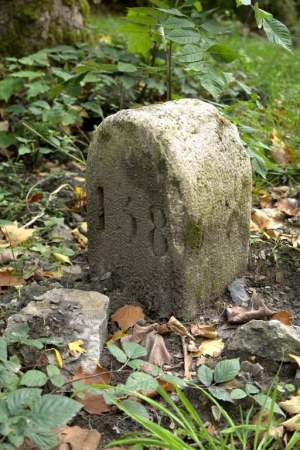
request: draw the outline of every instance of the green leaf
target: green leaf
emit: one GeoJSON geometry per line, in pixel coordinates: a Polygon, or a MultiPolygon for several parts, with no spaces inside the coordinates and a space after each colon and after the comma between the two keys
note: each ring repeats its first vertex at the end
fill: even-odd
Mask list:
{"type": "Polygon", "coordinates": [[[190,63],[199,61],[203,59],[203,52],[201,48],[193,44],[187,44],[178,51],[175,55],[175,56],[179,61],[184,62],[190,62],[190,63]]]}
{"type": "Polygon", "coordinates": [[[49,365],[48,365],[46,369],[47,371],[48,376],[51,377],[58,375],[60,375],[60,369],[56,366],[52,364],[51,364],[49,365]]]}
{"type": "Polygon", "coordinates": [[[63,89],[79,85],[81,81],[83,81],[86,75],[86,71],[85,73],[80,73],[65,81],[56,86],[52,89],[51,88],[51,93],[52,95],[56,95],[60,93],[63,89]]]}
{"type": "Polygon", "coordinates": [[[124,352],[119,348],[116,345],[112,344],[108,344],[107,347],[108,349],[111,353],[117,360],[117,361],[121,363],[125,363],[127,360],[127,358],[124,352]]]}
{"type": "Polygon", "coordinates": [[[265,162],[263,158],[258,155],[254,155],[256,156],[252,159],[252,166],[253,170],[264,178],[266,178],[266,176],[268,169],[265,162]]]}
{"type": "Polygon", "coordinates": [[[285,48],[289,51],[292,45],[292,40],[289,31],[286,26],[279,21],[273,18],[265,18],[263,22],[263,27],[268,39],[271,43],[278,44],[285,48]]]}
{"type": "Polygon", "coordinates": [[[26,108],[24,108],[24,106],[18,104],[14,104],[14,105],[9,106],[6,108],[4,108],[5,112],[20,114],[26,112],[26,108]]]}
{"type": "Polygon", "coordinates": [[[45,73],[41,71],[33,71],[26,70],[22,71],[16,72],[11,75],[14,77],[23,78],[27,78],[31,80],[45,76],[45,73]]]}
{"type": "Polygon", "coordinates": [[[42,393],[42,389],[30,388],[23,388],[7,393],[7,405],[11,414],[13,415],[17,415],[21,413],[23,409],[29,406],[35,402],[39,398],[42,393]]]}
{"type": "Polygon", "coordinates": [[[157,21],[152,17],[151,17],[144,15],[130,15],[126,17],[123,17],[122,19],[139,24],[146,25],[157,25],[157,21]]]}
{"type": "Polygon", "coordinates": [[[20,362],[17,356],[15,355],[14,355],[10,357],[9,361],[5,362],[4,364],[6,368],[10,371],[14,372],[18,372],[20,368],[21,367],[20,362]]]}
{"type": "Polygon", "coordinates": [[[10,78],[5,78],[4,80],[0,81],[0,100],[4,100],[5,102],[9,102],[8,101],[12,95],[22,90],[23,86],[22,85],[22,81],[18,79],[10,78]]]}
{"type": "Polygon", "coordinates": [[[29,99],[36,96],[40,94],[42,94],[50,90],[50,87],[47,85],[40,82],[34,82],[32,83],[26,83],[25,86],[28,87],[28,91],[27,95],[28,99],[29,99]]]}
{"type": "Polygon", "coordinates": [[[163,8],[167,8],[167,10],[169,6],[168,4],[163,2],[159,0],[150,0],[151,3],[158,7],[163,8]]]}
{"type": "Polygon", "coordinates": [[[23,145],[21,145],[18,150],[18,154],[20,155],[29,154],[33,151],[28,147],[23,145]]]}
{"type": "Polygon", "coordinates": [[[240,371],[240,367],[239,358],[235,358],[237,359],[233,359],[221,361],[216,365],[214,372],[214,381],[217,383],[221,383],[234,379],[240,371]]]}
{"type": "Polygon", "coordinates": [[[54,376],[50,378],[51,383],[56,386],[58,387],[62,387],[64,385],[65,381],[65,380],[62,376],[58,375],[56,376],[54,376]]]}
{"type": "Polygon", "coordinates": [[[154,16],[162,16],[161,12],[156,9],[149,7],[133,7],[129,9],[128,14],[128,18],[132,13],[137,14],[144,14],[154,16]]]}
{"type": "Polygon", "coordinates": [[[195,25],[195,24],[187,19],[183,18],[172,17],[172,18],[167,19],[166,21],[162,23],[162,26],[165,28],[183,28],[194,27],[195,25]]]}
{"type": "MultiPolygon", "coordinates": [[[[264,406],[267,410],[270,410],[272,402],[272,398],[267,396],[263,394],[256,394],[258,395],[254,395],[253,398],[260,406],[264,406]]],[[[284,416],[285,414],[275,402],[274,407],[274,412],[284,416]]]]}
{"type": "Polygon", "coordinates": [[[50,450],[54,448],[58,443],[58,441],[55,435],[52,431],[51,429],[43,427],[27,427],[25,431],[25,436],[29,438],[32,443],[36,445],[39,449],[48,450],[50,450]]]}
{"type": "Polygon", "coordinates": [[[212,396],[219,400],[227,401],[233,403],[233,401],[229,394],[227,390],[223,388],[212,387],[208,388],[208,389],[212,396]]]}
{"type": "Polygon", "coordinates": [[[221,45],[214,45],[209,48],[208,48],[207,52],[209,52],[213,59],[219,63],[229,63],[235,60],[243,57],[243,56],[233,51],[229,48],[225,46],[221,45]]]}
{"type": "Polygon", "coordinates": [[[251,0],[236,0],[237,2],[237,7],[241,6],[242,5],[246,6],[251,5],[251,0]]]}
{"type": "Polygon", "coordinates": [[[63,425],[69,421],[74,416],[79,412],[83,405],[74,400],[61,396],[47,394],[41,398],[36,401],[32,408],[33,415],[32,419],[36,424],[46,428],[55,427],[63,425]]]}
{"type": "Polygon", "coordinates": [[[233,400],[240,399],[247,397],[247,393],[241,389],[233,389],[230,394],[230,396],[233,400]]]}
{"type": "Polygon", "coordinates": [[[149,35],[148,34],[144,35],[136,34],[131,34],[128,40],[128,51],[132,52],[133,53],[138,53],[145,54],[150,50],[152,45],[152,41],[149,35]]]}
{"type": "Polygon", "coordinates": [[[173,375],[168,374],[164,374],[160,376],[160,378],[161,380],[166,381],[177,386],[181,387],[185,387],[186,385],[185,381],[178,377],[173,375]]]}
{"type": "Polygon", "coordinates": [[[47,380],[47,376],[43,373],[41,371],[35,370],[28,370],[21,378],[20,384],[23,385],[30,387],[39,386],[43,386],[46,384],[47,380]]]}
{"type": "Polygon", "coordinates": [[[254,7],[255,17],[258,28],[260,28],[263,26],[263,22],[264,18],[272,18],[273,16],[273,15],[263,10],[259,9],[259,4],[257,3],[255,3],[254,7]]]}
{"type": "Polygon", "coordinates": [[[124,342],[122,345],[125,353],[128,358],[133,359],[139,358],[147,355],[147,350],[139,344],[131,342],[124,342]]]}
{"type": "Polygon", "coordinates": [[[150,375],[138,372],[135,372],[130,375],[127,380],[125,385],[126,389],[133,390],[149,390],[156,389],[158,382],[151,376],[150,375]]]}
{"type": "Polygon", "coordinates": [[[182,44],[186,44],[199,42],[201,38],[197,32],[190,30],[180,29],[176,29],[178,30],[173,30],[166,35],[166,38],[172,41],[182,44]]]}
{"type": "Polygon", "coordinates": [[[160,8],[156,8],[160,11],[166,13],[170,15],[185,17],[186,17],[185,14],[184,14],[177,9],[175,8],[166,9],[160,8]]]}
{"type": "Polygon", "coordinates": [[[0,365],[0,387],[1,387],[12,390],[13,389],[17,389],[19,382],[19,377],[14,373],[7,368],[0,365]]]}
{"type": "Polygon", "coordinates": [[[204,88],[205,89],[213,95],[213,97],[217,98],[222,91],[225,85],[225,83],[223,77],[211,66],[207,65],[199,76],[200,76],[201,84],[204,88]]]}
{"type": "Polygon", "coordinates": [[[150,32],[150,28],[146,26],[143,25],[127,24],[119,27],[117,27],[118,31],[126,33],[142,34],[146,34],[150,32]]]}
{"type": "Polygon", "coordinates": [[[22,325],[21,325],[12,331],[11,332],[5,331],[4,334],[7,338],[8,343],[23,343],[24,340],[28,338],[29,330],[29,329],[28,325],[24,324],[22,325]]]}
{"type": "Polygon", "coordinates": [[[121,406],[125,407],[128,410],[132,413],[136,414],[141,417],[147,418],[148,420],[149,416],[147,409],[140,403],[130,400],[125,400],[121,402],[121,406]]]}
{"type": "Polygon", "coordinates": [[[213,380],[213,372],[210,368],[203,364],[202,364],[198,370],[197,372],[197,376],[201,383],[207,386],[211,385],[213,380]]]}
{"type": "Polygon", "coordinates": [[[197,61],[199,62],[191,63],[183,70],[188,71],[197,71],[195,72],[203,71],[205,68],[206,67],[204,62],[202,61],[197,61]]]}
{"type": "Polygon", "coordinates": [[[207,21],[200,25],[200,27],[211,34],[215,34],[217,35],[227,33],[231,33],[232,31],[232,29],[226,28],[224,27],[216,21],[214,20],[209,20],[211,21],[207,21]]]}
{"type": "Polygon", "coordinates": [[[129,72],[127,73],[136,72],[138,70],[137,67],[131,64],[120,61],[119,63],[118,61],[118,70],[122,72],[129,72]]]}
{"type": "Polygon", "coordinates": [[[259,391],[260,390],[256,387],[250,384],[246,384],[245,390],[247,394],[257,394],[259,391]]]}
{"type": "Polygon", "coordinates": [[[133,360],[128,362],[128,366],[134,369],[142,371],[152,375],[155,376],[159,375],[161,373],[161,369],[157,366],[146,361],[137,359],[135,359],[133,360]]]}
{"type": "Polygon", "coordinates": [[[0,338],[0,361],[7,361],[7,344],[5,340],[1,337],[0,338]]]}
{"type": "Polygon", "coordinates": [[[10,443],[14,445],[17,449],[20,448],[24,441],[24,436],[22,435],[18,435],[11,432],[8,436],[8,439],[10,443]]]}

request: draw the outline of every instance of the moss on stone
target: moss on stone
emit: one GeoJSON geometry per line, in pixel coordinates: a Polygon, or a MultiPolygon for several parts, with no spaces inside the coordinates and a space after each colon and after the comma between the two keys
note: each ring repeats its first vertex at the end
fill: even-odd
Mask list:
{"type": "Polygon", "coordinates": [[[90,15],[90,8],[89,4],[87,0],[79,0],[80,9],[84,20],[85,25],[88,21],[89,23],[90,15]]]}
{"type": "Polygon", "coordinates": [[[184,238],[185,244],[191,248],[199,248],[201,245],[203,238],[202,224],[200,220],[198,222],[190,220],[187,223],[184,238]]]}

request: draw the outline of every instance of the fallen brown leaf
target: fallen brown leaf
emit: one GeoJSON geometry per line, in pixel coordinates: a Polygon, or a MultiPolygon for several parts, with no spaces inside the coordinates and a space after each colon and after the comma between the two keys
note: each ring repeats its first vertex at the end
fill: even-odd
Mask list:
{"type": "Polygon", "coordinates": [[[8,249],[0,251],[0,264],[6,264],[12,261],[13,261],[19,256],[23,254],[23,252],[19,251],[12,251],[11,249],[8,249]]]}
{"type": "Polygon", "coordinates": [[[271,190],[271,197],[274,199],[279,200],[279,199],[287,197],[287,196],[290,191],[290,187],[288,186],[282,186],[278,187],[273,187],[271,190]]]}
{"type": "Polygon", "coordinates": [[[18,276],[14,275],[12,271],[8,269],[1,269],[0,272],[0,286],[11,287],[12,287],[25,284],[25,280],[22,276],[18,276]]]}
{"type": "Polygon", "coordinates": [[[65,435],[63,442],[70,444],[72,450],[97,450],[101,439],[101,434],[97,430],[93,429],[94,430],[83,429],[78,426],[72,427],[66,427],[61,434],[65,435]]]}
{"type": "Polygon", "coordinates": [[[277,320],[288,326],[291,326],[292,324],[292,315],[288,312],[284,310],[279,312],[272,317],[272,320],[277,320]]]}
{"type": "Polygon", "coordinates": [[[300,413],[294,416],[281,424],[289,430],[292,431],[300,431],[300,413]]]}
{"type": "Polygon", "coordinates": [[[190,353],[188,353],[188,344],[186,340],[186,336],[183,336],[182,334],[181,338],[183,350],[184,358],[184,378],[187,379],[191,379],[192,377],[192,373],[191,375],[190,368],[192,363],[193,355],[190,353]]]}
{"type": "Polygon", "coordinates": [[[272,208],[272,202],[271,198],[269,194],[266,194],[260,197],[260,206],[263,208],[272,208]]]}
{"type": "Polygon", "coordinates": [[[153,330],[157,325],[158,324],[153,324],[146,326],[141,326],[137,324],[135,324],[133,328],[132,333],[131,342],[135,343],[139,343],[144,339],[145,335],[153,330]]]}
{"type": "Polygon", "coordinates": [[[299,200],[288,198],[283,198],[278,201],[275,205],[279,211],[280,211],[286,214],[287,216],[294,217],[300,216],[299,200]]]}
{"type": "Polygon", "coordinates": [[[218,357],[221,353],[224,347],[224,345],[223,341],[219,339],[220,340],[207,340],[203,341],[199,348],[202,352],[203,355],[206,355],[214,357],[218,357]]]}
{"type": "Polygon", "coordinates": [[[283,147],[279,148],[272,148],[273,152],[272,158],[274,162],[280,166],[286,166],[290,164],[292,160],[292,159],[288,152],[287,153],[287,149],[283,147]]]}
{"type": "Polygon", "coordinates": [[[215,328],[209,325],[193,324],[191,324],[191,333],[195,336],[201,337],[205,337],[211,339],[216,339],[217,337],[217,332],[215,328]]]}
{"type": "Polygon", "coordinates": [[[147,361],[160,367],[164,364],[171,364],[171,356],[166,348],[164,340],[162,336],[154,331],[150,331],[145,337],[141,343],[147,351],[147,361]]]}
{"type": "Polygon", "coordinates": [[[250,229],[254,230],[258,230],[262,229],[264,230],[267,228],[274,228],[272,229],[280,228],[282,225],[280,221],[275,219],[269,218],[266,213],[260,210],[256,210],[254,214],[251,217],[251,222],[250,229]]]}
{"type": "Polygon", "coordinates": [[[141,307],[138,306],[126,305],[117,310],[113,315],[111,318],[111,322],[117,322],[119,326],[122,330],[127,329],[131,327],[137,323],[140,319],[144,319],[145,315],[141,307]]]}
{"type": "MultiPolygon", "coordinates": [[[[95,395],[88,393],[84,392],[86,397],[82,399],[78,397],[75,397],[77,401],[83,404],[83,407],[88,413],[100,415],[104,412],[108,412],[109,409],[102,395],[95,395]]],[[[89,378],[80,380],[83,384],[87,385],[98,384],[110,384],[110,374],[106,373],[102,375],[101,374],[107,371],[99,365],[94,371],[90,373],[84,373],[80,365],[76,373],[72,379],[72,381],[76,381],[80,378],[87,377],[92,375],[96,376],[89,378]]]]}
{"type": "Polygon", "coordinates": [[[6,239],[9,244],[13,246],[17,245],[21,242],[25,241],[32,237],[33,235],[37,230],[38,229],[34,229],[18,228],[17,222],[15,222],[15,225],[6,225],[2,227],[1,226],[1,230],[6,239]]]}
{"type": "Polygon", "coordinates": [[[289,399],[289,400],[282,402],[279,403],[280,408],[281,408],[287,412],[291,415],[298,414],[300,414],[300,396],[294,396],[289,399]]]}
{"type": "Polygon", "coordinates": [[[245,323],[251,320],[256,319],[261,319],[273,315],[274,311],[270,310],[264,302],[263,298],[254,290],[252,295],[251,302],[251,307],[242,307],[238,306],[228,307],[226,311],[228,320],[228,322],[233,323],[245,323]]]}
{"type": "Polygon", "coordinates": [[[181,323],[181,322],[177,320],[173,315],[169,320],[167,324],[160,325],[158,328],[158,332],[161,334],[168,333],[178,333],[184,336],[187,336],[194,340],[194,338],[188,331],[181,323]]]}

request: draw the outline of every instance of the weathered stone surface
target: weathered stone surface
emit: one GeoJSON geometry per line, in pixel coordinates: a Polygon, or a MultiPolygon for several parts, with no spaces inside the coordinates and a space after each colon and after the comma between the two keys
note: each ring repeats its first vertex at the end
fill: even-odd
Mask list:
{"type": "MultiPolygon", "coordinates": [[[[81,340],[84,342],[83,347],[88,351],[82,355],[78,354],[80,361],[77,365],[81,365],[85,372],[93,371],[99,358],[106,338],[108,315],[109,298],[97,292],[91,292],[72,289],[53,289],[31,302],[19,313],[12,316],[8,319],[7,331],[12,331],[23,323],[26,323],[30,329],[30,337],[34,338],[54,336],[61,337],[70,342],[81,340]]],[[[74,358],[69,358],[68,362],[73,364],[74,358]]],[[[30,349],[32,353],[32,347],[30,349]]]]}
{"type": "Polygon", "coordinates": [[[227,346],[227,350],[232,351],[242,351],[268,359],[279,361],[294,361],[288,354],[299,354],[300,350],[300,327],[294,326],[287,326],[276,320],[267,321],[267,322],[260,320],[253,320],[248,323],[240,327],[229,340],[227,346]]]}
{"type": "Polygon", "coordinates": [[[230,293],[232,300],[232,301],[235,305],[244,307],[248,307],[250,302],[250,298],[245,289],[245,286],[243,280],[239,279],[237,279],[227,287],[230,293]]]}
{"type": "Polygon", "coordinates": [[[126,289],[127,296],[136,298],[154,312],[186,318],[194,318],[209,301],[219,296],[226,287],[244,271],[247,261],[251,196],[251,169],[249,159],[240,141],[236,127],[218,114],[217,108],[198,100],[184,99],[142,108],[122,111],[105,119],[95,133],[89,152],[87,175],[89,254],[92,275],[96,276],[105,271],[111,271],[115,285],[126,289]]]}

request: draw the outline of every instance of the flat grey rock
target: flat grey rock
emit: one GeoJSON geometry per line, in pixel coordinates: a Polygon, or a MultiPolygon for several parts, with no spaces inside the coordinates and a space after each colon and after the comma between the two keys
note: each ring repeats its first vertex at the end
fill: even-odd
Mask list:
{"type": "Polygon", "coordinates": [[[237,279],[227,287],[230,293],[232,301],[235,305],[244,307],[248,307],[250,302],[250,298],[248,294],[245,289],[245,286],[243,280],[239,279],[237,279]]]}
{"type": "Polygon", "coordinates": [[[83,340],[83,346],[87,352],[83,354],[79,354],[75,357],[70,357],[67,362],[76,368],[81,365],[85,373],[90,372],[94,370],[99,359],[106,339],[108,315],[109,298],[97,292],[93,292],[70,289],[53,289],[31,302],[17,314],[11,316],[8,320],[7,330],[12,331],[20,325],[26,323],[29,327],[34,338],[55,336],[64,338],[66,341],[73,342],[79,340],[83,340]]]}
{"type": "Polygon", "coordinates": [[[148,310],[167,316],[173,314],[179,318],[192,319],[205,310],[208,301],[214,300],[237,278],[244,272],[247,264],[251,199],[251,164],[234,125],[220,115],[214,106],[196,99],[184,99],[130,110],[124,110],[105,119],[95,132],[89,151],[87,170],[87,186],[89,257],[92,278],[106,272],[112,272],[112,281],[116,287],[121,288],[127,297],[139,300],[148,310]]]}
{"type": "Polygon", "coordinates": [[[228,341],[227,350],[236,352],[241,351],[264,358],[277,361],[295,361],[288,355],[291,354],[300,355],[300,327],[294,326],[285,326],[282,322],[275,320],[268,321],[258,320],[253,320],[240,327],[228,341]]]}

